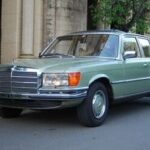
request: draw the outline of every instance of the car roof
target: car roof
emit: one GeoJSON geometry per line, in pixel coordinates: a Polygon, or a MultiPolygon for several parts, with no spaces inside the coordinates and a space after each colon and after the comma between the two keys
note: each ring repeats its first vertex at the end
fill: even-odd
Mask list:
{"type": "Polygon", "coordinates": [[[74,32],[67,35],[82,35],[97,34],[107,34],[120,35],[135,36],[141,37],[145,37],[150,38],[149,36],[138,34],[129,32],[125,32],[120,30],[114,29],[108,29],[104,30],[96,30],[84,31],[74,32]]]}
{"type": "Polygon", "coordinates": [[[105,30],[94,30],[86,31],[82,31],[70,33],[70,35],[78,35],[85,34],[83,35],[92,34],[122,34],[127,32],[125,32],[120,30],[112,29],[107,29],[105,30]]]}

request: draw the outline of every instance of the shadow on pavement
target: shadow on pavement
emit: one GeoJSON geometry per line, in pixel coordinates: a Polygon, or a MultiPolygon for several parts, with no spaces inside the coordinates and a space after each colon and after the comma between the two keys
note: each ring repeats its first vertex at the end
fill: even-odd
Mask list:
{"type": "Polygon", "coordinates": [[[124,117],[128,117],[134,115],[134,117],[137,113],[137,115],[145,111],[149,111],[150,113],[150,97],[145,97],[147,98],[144,98],[136,100],[121,103],[112,105],[112,107],[110,109],[108,120],[109,121],[116,120],[124,117]]]}
{"type": "MultiPolygon", "coordinates": [[[[76,115],[76,109],[67,109],[63,110],[54,110],[44,111],[33,111],[25,110],[19,118],[14,118],[9,120],[15,120],[13,121],[17,123],[19,122],[27,124],[37,124],[42,125],[40,124],[51,125],[56,125],[74,126],[80,126],[78,119],[76,115]]],[[[112,123],[110,122],[118,121],[123,118],[125,118],[134,115],[134,116],[140,114],[138,113],[142,113],[144,111],[149,111],[150,113],[150,98],[144,98],[139,100],[128,102],[126,102],[118,104],[114,104],[111,108],[108,116],[107,123],[110,124],[112,123]]]]}
{"type": "Polygon", "coordinates": [[[33,111],[24,111],[22,115],[21,116],[22,119],[20,119],[24,121],[22,122],[30,123],[28,122],[32,123],[50,125],[57,125],[58,127],[58,125],[62,126],[60,125],[71,126],[78,125],[78,120],[76,114],[76,110],[74,109],[65,109],[63,110],[49,110],[33,111]]]}

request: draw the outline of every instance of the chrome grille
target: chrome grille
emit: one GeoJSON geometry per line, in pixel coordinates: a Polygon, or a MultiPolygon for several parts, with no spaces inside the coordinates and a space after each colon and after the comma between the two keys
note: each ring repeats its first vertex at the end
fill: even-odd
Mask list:
{"type": "Polygon", "coordinates": [[[0,92],[4,92],[9,93],[11,92],[11,68],[1,68],[0,71],[0,92]]]}
{"type": "Polygon", "coordinates": [[[0,92],[4,92],[19,93],[37,93],[38,85],[38,78],[37,73],[34,69],[34,71],[30,69],[24,68],[19,69],[21,68],[15,67],[17,68],[12,68],[4,70],[5,69],[0,69],[0,92]]]}

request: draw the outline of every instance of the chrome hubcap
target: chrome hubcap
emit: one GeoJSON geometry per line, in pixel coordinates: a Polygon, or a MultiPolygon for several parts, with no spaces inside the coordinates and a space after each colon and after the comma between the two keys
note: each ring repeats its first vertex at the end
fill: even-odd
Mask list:
{"type": "Polygon", "coordinates": [[[98,90],[93,97],[92,104],[93,113],[95,117],[95,118],[99,119],[100,118],[104,115],[106,108],[106,98],[104,92],[100,90],[98,90]]]}

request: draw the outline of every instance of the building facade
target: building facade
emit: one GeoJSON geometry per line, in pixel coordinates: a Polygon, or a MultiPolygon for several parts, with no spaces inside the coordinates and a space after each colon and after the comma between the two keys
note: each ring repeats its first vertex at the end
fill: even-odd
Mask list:
{"type": "Polygon", "coordinates": [[[71,32],[82,30],[86,30],[87,24],[87,0],[1,0],[1,15],[0,13],[1,19],[1,47],[0,51],[1,57],[1,63],[6,63],[10,62],[14,59],[19,58],[31,58],[38,57],[39,52],[47,45],[50,39],[56,36],[64,34],[71,32]]]}

